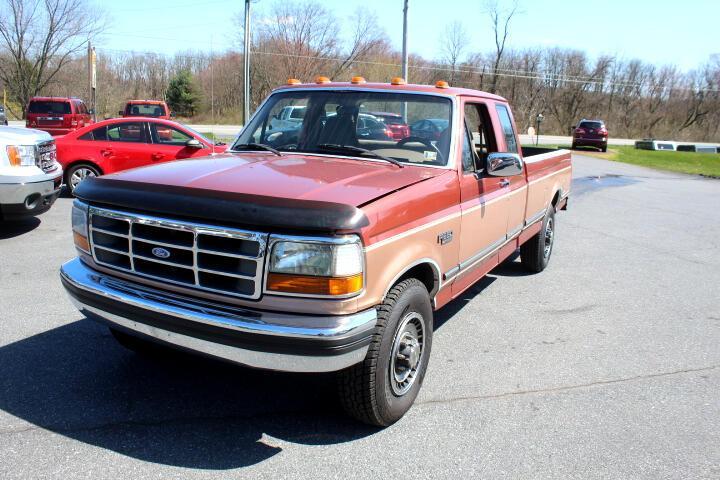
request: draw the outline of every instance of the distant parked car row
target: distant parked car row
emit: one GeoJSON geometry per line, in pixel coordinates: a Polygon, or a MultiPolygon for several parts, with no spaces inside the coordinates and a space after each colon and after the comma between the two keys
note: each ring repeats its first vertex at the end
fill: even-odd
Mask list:
{"type": "MultiPolygon", "coordinates": [[[[33,97],[28,104],[26,115],[26,127],[45,131],[54,136],[64,135],[88,125],[94,123],[94,112],[88,108],[80,98],[74,97],[33,97]]],[[[165,102],[154,100],[129,100],[124,109],[119,111],[120,117],[150,117],[164,119],[170,119],[173,115],[165,102]]],[[[7,124],[4,113],[0,107],[0,125],[4,119],[7,124]]]]}
{"type": "Polygon", "coordinates": [[[666,151],[678,151],[702,153],[720,153],[720,145],[701,145],[682,143],[677,142],[651,139],[643,139],[635,142],[635,148],[643,150],[666,151]]]}

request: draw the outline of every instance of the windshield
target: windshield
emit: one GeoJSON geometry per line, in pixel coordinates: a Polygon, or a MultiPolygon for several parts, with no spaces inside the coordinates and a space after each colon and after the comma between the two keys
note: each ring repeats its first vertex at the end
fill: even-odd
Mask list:
{"type": "Polygon", "coordinates": [[[71,113],[70,104],[69,102],[61,101],[31,101],[29,105],[28,112],[33,113],[66,114],[71,113]]]}
{"type": "Polygon", "coordinates": [[[342,147],[359,147],[380,155],[410,164],[444,166],[448,164],[450,142],[452,135],[450,124],[452,105],[451,99],[432,95],[338,90],[308,90],[284,92],[273,94],[240,135],[232,149],[240,151],[245,144],[266,144],[282,152],[329,153],[346,156],[361,156],[357,151],[353,152],[342,147]],[[402,131],[393,131],[388,127],[390,123],[410,126],[402,131]],[[386,115],[376,115],[372,112],[381,112],[386,115]]]}
{"type": "Polygon", "coordinates": [[[599,129],[603,126],[601,122],[587,121],[583,121],[585,122],[581,122],[579,126],[580,128],[599,129]]]}

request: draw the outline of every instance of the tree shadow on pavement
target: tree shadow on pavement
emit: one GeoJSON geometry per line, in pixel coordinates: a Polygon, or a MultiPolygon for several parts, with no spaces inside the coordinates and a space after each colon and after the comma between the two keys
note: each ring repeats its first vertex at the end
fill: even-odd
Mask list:
{"type": "Polygon", "coordinates": [[[246,369],[204,358],[172,352],[161,360],[148,358],[128,351],[118,345],[105,327],[85,319],[0,347],[0,409],[41,428],[93,445],[148,462],[198,469],[226,470],[257,464],[279,453],[284,442],[318,445],[348,442],[378,432],[375,428],[364,426],[344,416],[336,399],[333,375],[284,374],[246,369]]]}
{"type": "Polygon", "coordinates": [[[8,239],[22,235],[31,231],[38,227],[42,221],[36,217],[27,217],[22,219],[4,221],[0,219],[0,240],[4,239],[8,239]]]}

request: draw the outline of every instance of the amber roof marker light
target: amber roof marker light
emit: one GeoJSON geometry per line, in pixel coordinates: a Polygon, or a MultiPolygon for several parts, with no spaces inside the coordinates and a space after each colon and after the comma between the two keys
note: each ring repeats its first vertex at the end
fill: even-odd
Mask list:
{"type": "Polygon", "coordinates": [[[331,83],[330,79],[327,77],[323,76],[319,76],[315,78],[315,83],[320,84],[324,84],[331,83]]]}
{"type": "Polygon", "coordinates": [[[298,85],[302,83],[299,79],[294,78],[290,78],[287,80],[287,84],[290,85],[298,85]]]}
{"type": "Polygon", "coordinates": [[[445,89],[449,88],[449,83],[443,80],[440,80],[435,83],[435,87],[438,88],[445,89]]]}
{"type": "Polygon", "coordinates": [[[354,76],[353,78],[352,76],[351,83],[354,84],[362,84],[366,83],[366,81],[364,77],[360,76],[354,76]]]}
{"type": "Polygon", "coordinates": [[[401,77],[393,77],[391,80],[391,84],[394,85],[406,85],[407,83],[405,79],[401,77]]]}

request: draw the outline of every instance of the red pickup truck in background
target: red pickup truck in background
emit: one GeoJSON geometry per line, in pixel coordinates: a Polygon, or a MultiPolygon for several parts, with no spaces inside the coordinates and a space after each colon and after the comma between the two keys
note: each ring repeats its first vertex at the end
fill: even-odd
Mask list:
{"type": "Polygon", "coordinates": [[[118,112],[121,117],[150,117],[169,120],[173,115],[166,103],[167,102],[155,100],[129,100],[126,104],[124,109],[118,112]]]}
{"type": "Polygon", "coordinates": [[[159,343],[258,368],[297,372],[337,372],[339,395],[347,412],[363,422],[384,426],[395,422],[413,405],[428,367],[433,337],[433,314],[519,249],[523,267],[537,273],[547,267],[555,240],[556,212],[567,207],[571,183],[570,151],[520,147],[510,107],[504,98],[479,91],[450,87],[443,81],[434,86],[359,82],[331,83],[320,77],[315,85],[292,81],[271,93],[227,152],[210,160],[189,159],[88,179],[78,186],[71,220],[78,256],[61,267],[61,280],[76,305],[88,317],[106,323],[119,343],[138,351],[159,343]],[[402,115],[405,126],[429,123],[441,129],[431,135],[372,138],[358,136],[358,119],[372,111],[402,115]],[[295,128],[272,126],[273,120],[290,107],[303,110],[295,128]]]}

